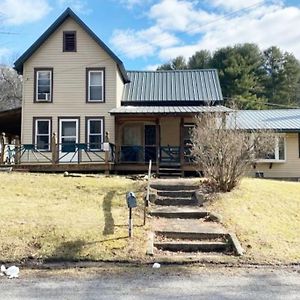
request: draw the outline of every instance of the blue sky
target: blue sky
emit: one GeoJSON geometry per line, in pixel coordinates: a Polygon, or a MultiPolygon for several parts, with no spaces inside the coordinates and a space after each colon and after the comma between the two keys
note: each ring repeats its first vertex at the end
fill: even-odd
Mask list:
{"type": "Polygon", "coordinates": [[[300,0],[168,0],[0,0],[0,64],[10,64],[30,46],[52,23],[67,7],[71,7],[79,16],[120,58],[124,62],[126,69],[135,70],[155,69],[159,65],[181,54],[188,59],[196,51],[202,49],[213,51],[221,47],[238,43],[251,42],[257,43],[262,49],[275,45],[286,51],[291,52],[300,59],[300,0]]]}

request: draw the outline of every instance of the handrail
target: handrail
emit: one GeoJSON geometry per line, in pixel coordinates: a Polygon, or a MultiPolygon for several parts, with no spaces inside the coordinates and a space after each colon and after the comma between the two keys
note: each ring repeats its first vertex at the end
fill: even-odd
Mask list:
{"type": "Polygon", "coordinates": [[[146,224],[146,220],[147,208],[149,205],[150,188],[151,171],[152,165],[152,161],[151,159],[149,160],[148,175],[147,191],[146,195],[144,209],[144,225],[146,224]]]}

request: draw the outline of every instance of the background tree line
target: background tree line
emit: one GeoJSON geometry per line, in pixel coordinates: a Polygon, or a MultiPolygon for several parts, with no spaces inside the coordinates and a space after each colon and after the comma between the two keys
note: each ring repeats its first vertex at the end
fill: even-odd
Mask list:
{"type": "Polygon", "coordinates": [[[300,63],[293,54],[281,51],[278,47],[273,46],[263,51],[255,44],[250,43],[246,43],[221,48],[212,53],[207,50],[199,50],[186,61],[183,56],[179,56],[169,62],[160,66],[158,70],[200,69],[205,68],[214,68],[218,70],[222,91],[224,98],[235,103],[241,109],[256,109],[271,108],[296,107],[300,106],[300,63]]]}

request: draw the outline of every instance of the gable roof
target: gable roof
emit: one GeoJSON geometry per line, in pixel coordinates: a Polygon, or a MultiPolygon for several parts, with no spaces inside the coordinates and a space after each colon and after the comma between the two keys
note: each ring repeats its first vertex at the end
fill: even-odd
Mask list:
{"type": "Polygon", "coordinates": [[[129,82],[124,66],[122,62],[108,47],[78,16],[68,7],[56,20],[33,44],[24,53],[24,54],[19,57],[14,64],[16,66],[14,67],[21,75],[23,72],[23,65],[30,56],[41,46],[58,27],[69,17],[73,19],[77,23],[92,37],[99,46],[105,50],[108,54],[116,63],[122,76],[124,83],[129,82]]]}
{"type": "Polygon", "coordinates": [[[252,110],[238,111],[229,116],[230,125],[235,127],[239,129],[250,130],[263,129],[268,130],[268,129],[277,131],[288,132],[300,132],[300,109],[276,109],[274,110],[252,110]]]}
{"type": "Polygon", "coordinates": [[[125,85],[122,98],[122,105],[193,105],[217,103],[222,102],[223,100],[221,89],[217,72],[215,69],[201,69],[197,70],[186,70],[140,71],[129,71],[127,72],[130,82],[125,85]]]}

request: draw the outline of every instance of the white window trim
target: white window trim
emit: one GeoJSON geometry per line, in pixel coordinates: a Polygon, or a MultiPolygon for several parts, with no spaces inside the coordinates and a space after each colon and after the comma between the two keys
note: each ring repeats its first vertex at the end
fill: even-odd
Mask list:
{"type": "Polygon", "coordinates": [[[52,70],[46,69],[44,70],[37,70],[36,73],[36,102],[51,102],[52,92],[52,70]],[[39,73],[41,73],[42,72],[49,72],[50,74],[50,86],[49,99],[39,99],[38,95],[39,95],[38,91],[39,77],[39,73]]]}
{"type": "Polygon", "coordinates": [[[88,70],[88,102],[104,102],[104,71],[102,70],[88,70]],[[100,86],[98,85],[91,85],[91,73],[102,73],[101,80],[102,78],[101,83],[102,90],[101,99],[91,100],[90,97],[90,87],[93,86],[100,86]]]}
{"type": "Polygon", "coordinates": [[[279,135],[274,138],[276,138],[275,143],[275,159],[257,159],[256,162],[259,163],[285,163],[286,161],[287,152],[286,141],[286,136],[284,135],[279,135]],[[279,159],[279,137],[283,138],[284,142],[284,159],[279,159]]]}
{"type": "Polygon", "coordinates": [[[103,128],[103,123],[104,123],[102,118],[88,118],[87,121],[87,137],[88,149],[91,151],[102,151],[103,149],[103,142],[104,138],[103,133],[104,135],[103,128]],[[101,135],[101,144],[100,148],[98,148],[90,149],[90,136],[98,136],[101,135]],[[90,122],[92,121],[100,121],[101,123],[101,133],[90,133],[90,122]]]}
{"type": "Polygon", "coordinates": [[[51,140],[51,121],[50,119],[42,118],[40,119],[35,119],[35,135],[34,139],[35,143],[35,149],[42,152],[49,152],[51,148],[50,146],[51,140]],[[46,149],[39,149],[37,143],[37,137],[40,136],[48,136],[48,148],[46,149]],[[47,121],[48,123],[48,134],[38,134],[38,123],[41,121],[47,121]]]}

